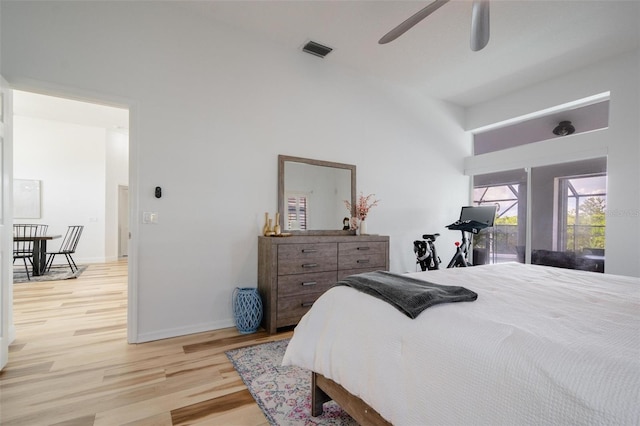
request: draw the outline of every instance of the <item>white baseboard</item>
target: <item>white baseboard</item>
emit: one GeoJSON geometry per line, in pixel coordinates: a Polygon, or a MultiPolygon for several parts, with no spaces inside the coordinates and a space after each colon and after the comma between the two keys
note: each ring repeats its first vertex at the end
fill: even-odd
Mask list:
{"type": "Polygon", "coordinates": [[[139,333],[138,338],[135,342],[129,342],[132,343],[141,343],[187,335],[192,334],[213,331],[225,328],[234,327],[235,325],[233,318],[227,320],[217,321],[208,323],[190,326],[180,327],[149,332],[139,333]]]}

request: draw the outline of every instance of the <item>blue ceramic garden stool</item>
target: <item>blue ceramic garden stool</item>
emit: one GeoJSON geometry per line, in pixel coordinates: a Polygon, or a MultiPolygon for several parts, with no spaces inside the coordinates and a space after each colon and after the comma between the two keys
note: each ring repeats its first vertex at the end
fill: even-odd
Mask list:
{"type": "Polygon", "coordinates": [[[262,302],[259,294],[257,288],[244,288],[236,287],[233,293],[233,311],[235,323],[238,330],[241,334],[248,334],[256,332],[261,322],[263,313],[262,302]]]}

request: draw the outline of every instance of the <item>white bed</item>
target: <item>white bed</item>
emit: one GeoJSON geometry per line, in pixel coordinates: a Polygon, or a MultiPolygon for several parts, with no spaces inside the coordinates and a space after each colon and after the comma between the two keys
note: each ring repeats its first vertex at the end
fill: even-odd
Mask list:
{"type": "Polygon", "coordinates": [[[443,304],[430,307],[413,320],[385,302],[344,286],[334,287],[318,299],[296,328],[283,360],[283,365],[295,365],[309,369],[342,386],[349,393],[375,409],[383,418],[395,425],[442,425],[603,424],[640,425],[640,279],[516,263],[422,272],[408,275],[439,284],[463,286],[478,293],[477,301],[443,304]]]}

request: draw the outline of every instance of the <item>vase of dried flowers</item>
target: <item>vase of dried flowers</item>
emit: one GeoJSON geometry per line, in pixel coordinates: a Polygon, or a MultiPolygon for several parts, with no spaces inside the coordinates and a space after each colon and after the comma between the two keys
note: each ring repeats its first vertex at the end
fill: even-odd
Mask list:
{"type": "Polygon", "coordinates": [[[367,235],[367,224],[366,220],[361,220],[359,226],[359,230],[358,234],[361,235],[367,235]]]}
{"type": "Polygon", "coordinates": [[[377,205],[380,200],[374,199],[375,194],[371,194],[364,196],[361,191],[353,210],[350,201],[343,200],[348,211],[355,215],[351,220],[352,229],[355,229],[358,235],[367,235],[367,224],[366,220],[371,208],[377,205]]]}

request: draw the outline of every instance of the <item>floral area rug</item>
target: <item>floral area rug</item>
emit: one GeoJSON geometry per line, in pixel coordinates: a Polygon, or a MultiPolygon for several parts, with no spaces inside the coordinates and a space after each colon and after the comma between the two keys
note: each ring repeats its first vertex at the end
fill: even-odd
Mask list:
{"type": "Polygon", "coordinates": [[[358,424],[333,401],[324,404],[324,411],[322,415],[317,417],[311,417],[311,374],[309,370],[293,366],[281,366],[282,361],[289,339],[278,341],[227,351],[226,355],[231,361],[271,425],[283,425],[292,426],[303,425],[307,426],[316,425],[345,425],[354,426],[358,424]]]}

